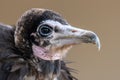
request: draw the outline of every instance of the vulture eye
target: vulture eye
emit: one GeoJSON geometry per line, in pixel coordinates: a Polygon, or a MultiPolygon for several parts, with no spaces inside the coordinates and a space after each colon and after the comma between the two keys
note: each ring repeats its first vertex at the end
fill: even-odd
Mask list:
{"type": "Polygon", "coordinates": [[[39,35],[42,37],[48,37],[51,33],[52,35],[52,32],[53,30],[51,26],[45,25],[41,25],[38,30],[39,35]]]}

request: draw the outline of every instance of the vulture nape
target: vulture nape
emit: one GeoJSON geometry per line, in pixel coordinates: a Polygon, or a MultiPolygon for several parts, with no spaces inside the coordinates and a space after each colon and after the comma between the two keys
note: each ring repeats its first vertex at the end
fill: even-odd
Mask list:
{"type": "MultiPolygon", "coordinates": [[[[0,80],[76,80],[78,79],[71,75],[71,68],[67,67],[64,58],[69,49],[74,45],[76,45],[82,43],[91,43],[96,44],[99,49],[100,47],[100,42],[98,37],[94,32],[86,30],[76,28],[72,26],[64,19],[63,19],[61,15],[51,10],[46,9],[32,8],[24,13],[19,19],[16,24],[15,27],[8,25],[7,25],[0,23],[0,80]]],[[[76,52],[77,55],[80,52],[76,52]]]]}

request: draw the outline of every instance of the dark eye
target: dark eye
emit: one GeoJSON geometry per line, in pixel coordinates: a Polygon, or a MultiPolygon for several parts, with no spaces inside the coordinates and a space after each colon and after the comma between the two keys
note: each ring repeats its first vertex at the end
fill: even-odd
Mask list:
{"type": "Polygon", "coordinates": [[[47,37],[51,34],[52,34],[53,29],[52,28],[52,27],[47,25],[43,25],[39,27],[38,31],[40,36],[43,37],[47,37]]]}

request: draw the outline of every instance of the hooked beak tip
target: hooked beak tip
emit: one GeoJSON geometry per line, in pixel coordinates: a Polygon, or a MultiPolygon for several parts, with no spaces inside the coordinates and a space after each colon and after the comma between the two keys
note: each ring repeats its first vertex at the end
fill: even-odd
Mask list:
{"type": "Polygon", "coordinates": [[[100,39],[99,38],[94,32],[90,31],[87,31],[83,34],[82,39],[83,37],[83,42],[87,43],[91,43],[96,44],[97,47],[100,52],[101,46],[100,39]]]}
{"type": "Polygon", "coordinates": [[[95,44],[96,44],[99,51],[100,51],[101,47],[100,41],[99,37],[96,36],[95,44]]]}

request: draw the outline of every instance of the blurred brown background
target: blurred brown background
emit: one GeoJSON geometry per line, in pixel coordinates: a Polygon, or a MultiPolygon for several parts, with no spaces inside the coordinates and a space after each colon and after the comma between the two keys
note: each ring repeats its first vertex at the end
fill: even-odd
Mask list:
{"type": "Polygon", "coordinates": [[[93,45],[83,44],[79,46],[75,46],[72,50],[71,49],[67,57],[67,59],[74,62],[74,63],[68,65],[77,70],[78,70],[78,74],[73,74],[80,79],[78,80],[120,80],[120,34],[120,0],[0,0],[0,22],[4,22],[3,23],[12,25],[16,23],[16,21],[21,15],[23,13],[27,10],[31,8],[46,8],[51,9],[58,12],[63,15],[63,17],[67,19],[70,24],[78,27],[94,31],[95,32],[99,35],[101,41],[102,47],[100,51],[97,50],[96,46],[93,45]]]}

